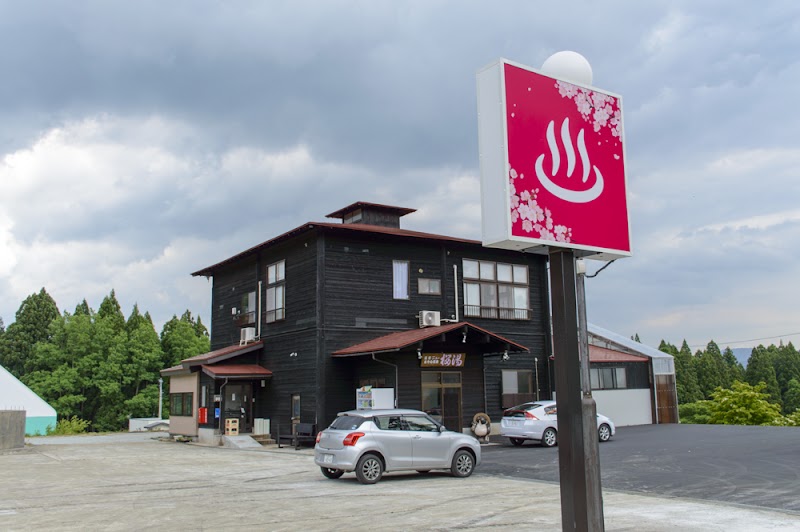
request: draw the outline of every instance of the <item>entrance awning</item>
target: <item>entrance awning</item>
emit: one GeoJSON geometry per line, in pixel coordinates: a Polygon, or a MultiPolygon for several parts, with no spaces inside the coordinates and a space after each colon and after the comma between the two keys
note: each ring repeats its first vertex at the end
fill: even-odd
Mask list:
{"type": "Polygon", "coordinates": [[[494,344],[498,350],[507,350],[511,352],[526,352],[530,350],[526,347],[468,322],[458,322],[435,327],[428,327],[393,333],[378,337],[374,339],[335,351],[331,356],[338,357],[357,356],[399,351],[424,341],[443,335],[463,335],[457,340],[466,344],[468,338],[471,344],[479,341],[484,344],[494,344]]]}
{"type": "Polygon", "coordinates": [[[256,341],[242,345],[237,344],[185,359],[181,361],[178,365],[160,371],[162,376],[170,376],[182,374],[190,374],[196,366],[212,365],[248,353],[261,349],[264,345],[263,341],[256,341]]]}
{"type": "Polygon", "coordinates": [[[272,376],[272,371],[255,364],[230,364],[228,365],[202,365],[203,372],[214,378],[245,379],[262,379],[272,376]]]}

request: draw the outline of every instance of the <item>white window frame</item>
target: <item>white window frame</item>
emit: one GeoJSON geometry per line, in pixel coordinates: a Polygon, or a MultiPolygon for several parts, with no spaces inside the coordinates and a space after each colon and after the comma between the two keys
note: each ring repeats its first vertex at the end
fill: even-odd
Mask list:
{"type": "Polygon", "coordinates": [[[524,320],[531,320],[530,303],[529,270],[527,265],[472,259],[462,259],[464,316],[499,319],[524,320]]]}
{"type": "Polygon", "coordinates": [[[417,279],[418,281],[418,293],[424,295],[441,295],[441,280],[436,278],[425,278],[421,277],[417,279]],[[432,283],[436,283],[436,289],[432,288],[432,283]]]}
{"type": "Polygon", "coordinates": [[[267,266],[267,275],[266,310],[265,317],[266,323],[271,323],[285,319],[285,260],[281,260],[267,266]]]}
{"type": "Polygon", "coordinates": [[[406,260],[393,260],[393,299],[398,300],[406,300],[410,299],[409,289],[410,263],[406,260]]]}

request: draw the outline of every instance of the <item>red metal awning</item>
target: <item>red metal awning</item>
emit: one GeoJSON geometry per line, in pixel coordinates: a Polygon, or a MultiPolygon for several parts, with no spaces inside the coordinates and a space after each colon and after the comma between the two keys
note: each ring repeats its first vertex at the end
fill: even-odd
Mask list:
{"type": "Polygon", "coordinates": [[[215,378],[224,378],[245,379],[249,378],[256,379],[262,379],[272,376],[272,371],[255,364],[231,364],[227,365],[201,365],[203,372],[215,378]]]}
{"type": "Polygon", "coordinates": [[[530,351],[526,347],[468,322],[459,322],[433,327],[428,327],[387,334],[374,339],[335,351],[331,356],[338,357],[366,355],[386,352],[397,351],[443,334],[462,329],[469,332],[476,332],[488,336],[491,340],[508,346],[509,351],[513,352],[530,351]]]}
{"type": "Polygon", "coordinates": [[[628,362],[632,362],[645,363],[649,361],[649,358],[645,356],[639,356],[605,348],[599,346],[589,345],[589,358],[591,363],[628,362]]]}

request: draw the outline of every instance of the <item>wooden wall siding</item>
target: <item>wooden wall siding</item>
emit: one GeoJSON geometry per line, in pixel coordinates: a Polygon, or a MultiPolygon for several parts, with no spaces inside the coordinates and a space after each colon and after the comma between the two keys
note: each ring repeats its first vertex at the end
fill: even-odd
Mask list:
{"type": "Polygon", "coordinates": [[[240,327],[234,323],[231,308],[240,308],[243,295],[253,291],[258,291],[258,282],[262,280],[261,301],[261,337],[290,332],[298,328],[305,328],[316,325],[316,250],[313,238],[307,237],[276,246],[258,256],[232,265],[215,273],[212,294],[211,350],[237,344],[240,338],[240,327]],[[266,272],[267,266],[281,260],[286,260],[286,282],[285,287],[286,319],[266,324],[266,272]]]}
{"type": "Polygon", "coordinates": [[[285,433],[289,431],[291,414],[291,395],[297,393],[301,394],[301,411],[300,422],[318,423],[317,405],[325,403],[325,398],[318,394],[316,338],[314,326],[287,333],[270,336],[264,340],[265,344],[258,363],[274,372],[265,387],[259,389],[254,417],[271,419],[271,433],[276,434],[279,429],[285,433]]]}
{"type": "Polygon", "coordinates": [[[400,217],[396,214],[392,214],[371,210],[365,207],[362,211],[362,220],[356,223],[373,225],[396,228],[400,228],[400,217]]]}
{"type": "Polygon", "coordinates": [[[677,398],[676,393],[676,384],[674,375],[655,375],[656,404],[657,404],[658,424],[675,423],[679,422],[677,398]]]}
{"type": "Polygon", "coordinates": [[[242,297],[252,291],[257,291],[258,283],[258,263],[256,258],[252,258],[244,262],[238,263],[233,267],[216,273],[213,279],[212,296],[211,329],[211,351],[239,343],[241,328],[234,323],[231,308],[241,308],[242,297]]]}

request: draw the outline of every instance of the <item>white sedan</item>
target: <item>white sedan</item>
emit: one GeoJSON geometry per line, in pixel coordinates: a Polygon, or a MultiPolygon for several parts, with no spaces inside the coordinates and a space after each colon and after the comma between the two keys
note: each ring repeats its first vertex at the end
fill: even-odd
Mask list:
{"type": "MultiPolygon", "coordinates": [[[[516,446],[522,445],[526,439],[538,441],[545,447],[551,447],[557,444],[557,412],[556,401],[536,401],[515,406],[504,411],[501,423],[501,436],[508,437],[512,444],[516,446]]],[[[615,424],[607,417],[597,413],[598,438],[600,442],[607,442],[615,433],[615,424]]]]}

